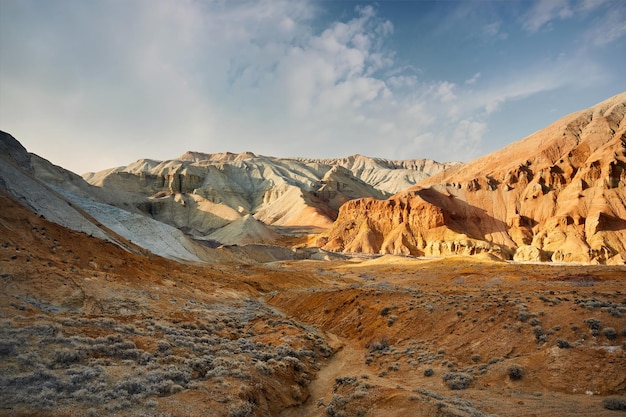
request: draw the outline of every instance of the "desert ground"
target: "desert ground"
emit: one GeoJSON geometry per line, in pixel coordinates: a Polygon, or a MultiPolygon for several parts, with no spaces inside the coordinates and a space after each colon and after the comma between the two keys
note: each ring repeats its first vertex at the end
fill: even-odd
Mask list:
{"type": "MultiPolygon", "coordinates": [[[[338,255],[325,260],[295,260],[261,263],[180,263],[122,247],[49,223],[3,193],[0,220],[0,283],[1,415],[44,416],[118,415],[139,416],[615,416],[624,401],[626,378],[626,267],[506,262],[486,257],[417,258],[386,255],[338,255]]],[[[295,244],[298,238],[290,237],[284,241],[295,244]]]]}

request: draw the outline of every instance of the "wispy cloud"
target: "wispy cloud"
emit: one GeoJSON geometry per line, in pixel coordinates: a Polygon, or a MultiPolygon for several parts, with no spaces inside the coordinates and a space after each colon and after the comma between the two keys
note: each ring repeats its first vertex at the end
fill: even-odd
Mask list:
{"type": "Polygon", "coordinates": [[[474,85],[478,81],[481,76],[481,74],[482,73],[478,72],[475,74],[470,78],[465,81],[465,84],[468,85],[474,85]]]}
{"type": "Polygon", "coordinates": [[[483,34],[489,39],[494,40],[494,39],[499,40],[506,40],[509,35],[502,30],[502,21],[496,21],[483,25],[482,30],[483,34]]]}
{"type": "Polygon", "coordinates": [[[604,46],[614,42],[626,36],[626,2],[617,2],[613,4],[612,3],[610,8],[602,18],[594,22],[593,26],[588,29],[585,34],[585,39],[588,44],[594,46],[604,46]]]}
{"type": "Polygon", "coordinates": [[[572,17],[574,13],[570,6],[569,0],[536,0],[530,10],[522,17],[522,27],[529,32],[536,32],[545,27],[551,22],[557,19],[566,19],[572,17]]]}
{"type": "Polygon", "coordinates": [[[589,45],[602,46],[608,44],[626,35],[626,3],[620,0],[536,0],[528,11],[522,16],[521,21],[522,28],[531,33],[535,33],[541,30],[549,30],[555,21],[577,18],[585,18],[593,13],[600,13],[601,18],[596,19],[586,31],[585,39],[589,45]]]}

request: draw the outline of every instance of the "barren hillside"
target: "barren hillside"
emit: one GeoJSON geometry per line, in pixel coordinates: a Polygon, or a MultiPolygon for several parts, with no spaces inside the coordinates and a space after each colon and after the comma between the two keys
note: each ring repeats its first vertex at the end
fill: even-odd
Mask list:
{"type": "Polygon", "coordinates": [[[182,229],[197,237],[216,238],[210,235],[221,227],[241,217],[251,214],[266,225],[328,227],[336,217],[339,207],[348,200],[365,197],[382,199],[454,164],[444,164],[429,160],[393,161],[370,158],[358,155],[340,159],[317,160],[313,159],[292,159],[258,156],[248,152],[239,154],[208,154],[197,152],[188,152],[176,159],[167,161],[141,160],[127,166],[83,175],[89,183],[107,189],[136,193],[147,198],[138,208],[156,219],[182,229]]]}
{"type": "Polygon", "coordinates": [[[626,93],[564,119],[503,150],[463,166],[452,167],[387,200],[350,198],[376,191],[377,169],[388,169],[386,184],[400,171],[426,168],[430,163],[375,160],[357,156],[333,161],[284,160],[270,163],[250,154],[190,154],[171,162],[139,161],[134,166],[86,176],[99,187],[27,151],[11,135],[0,134],[0,416],[63,416],[376,417],[611,416],[626,406],[626,268],[624,264],[626,136],[624,124],[626,93]],[[339,217],[328,232],[317,239],[326,248],[294,247],[301,237],[282,233],[307,233],[317,220],[341,205],[339,217]],[[523,261],[551,259],[564,262],[507,262],[510,257],[523,261]],[[423,258],[396,255],[448,255],[423,258]]]}
{"type": "Polygon", "coordinates": [[[335,251],[424,255],[439,255],[489,253],[499,258],[526,261],[543,261],[623,264],[626,256],[626,92],[588,109],[570,115],[520,141],[465,165],[451,168],[424,180],[417,185],[384,201],[365,199],[350,201],[343,206],[333,227],[316,241],[318,246],[335,251]]]}

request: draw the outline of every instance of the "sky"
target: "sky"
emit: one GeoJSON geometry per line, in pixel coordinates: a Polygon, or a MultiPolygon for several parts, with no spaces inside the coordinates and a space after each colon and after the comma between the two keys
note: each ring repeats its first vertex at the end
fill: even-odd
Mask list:
{"type": "Polygon", "coordinates": [[[128,164],[141,158],[170,160],[190,150],[209,153],[248,151],[267,156],[326,158],[357,154],[394,159],[430,158],[440,161],[468,161],[523,138],[567,114],[588,107],[626,90],[626,1],[620,0],[367,1],[269,0],[0,0],[0,129],[9,132],[30,151],[79,174],[128,164]]]}

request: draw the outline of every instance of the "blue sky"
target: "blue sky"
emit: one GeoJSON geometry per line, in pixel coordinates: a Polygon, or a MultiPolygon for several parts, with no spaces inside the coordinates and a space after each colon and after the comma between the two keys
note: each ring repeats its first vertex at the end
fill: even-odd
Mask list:
{"type": "Polygon", "coordinates": [[[159,0],[0,0],[0,128],[14,135],[29,150],[79,174],[126,164],[140,158],[171,159],[189,150],[207,152],[248,151],[271,156],[341,157],[356,153],[395,159],[431,158],[442,161],[468,161],[531,134],[570,112],[580,110],[626,90],[626,0],[405,1],[159,0]]]}

